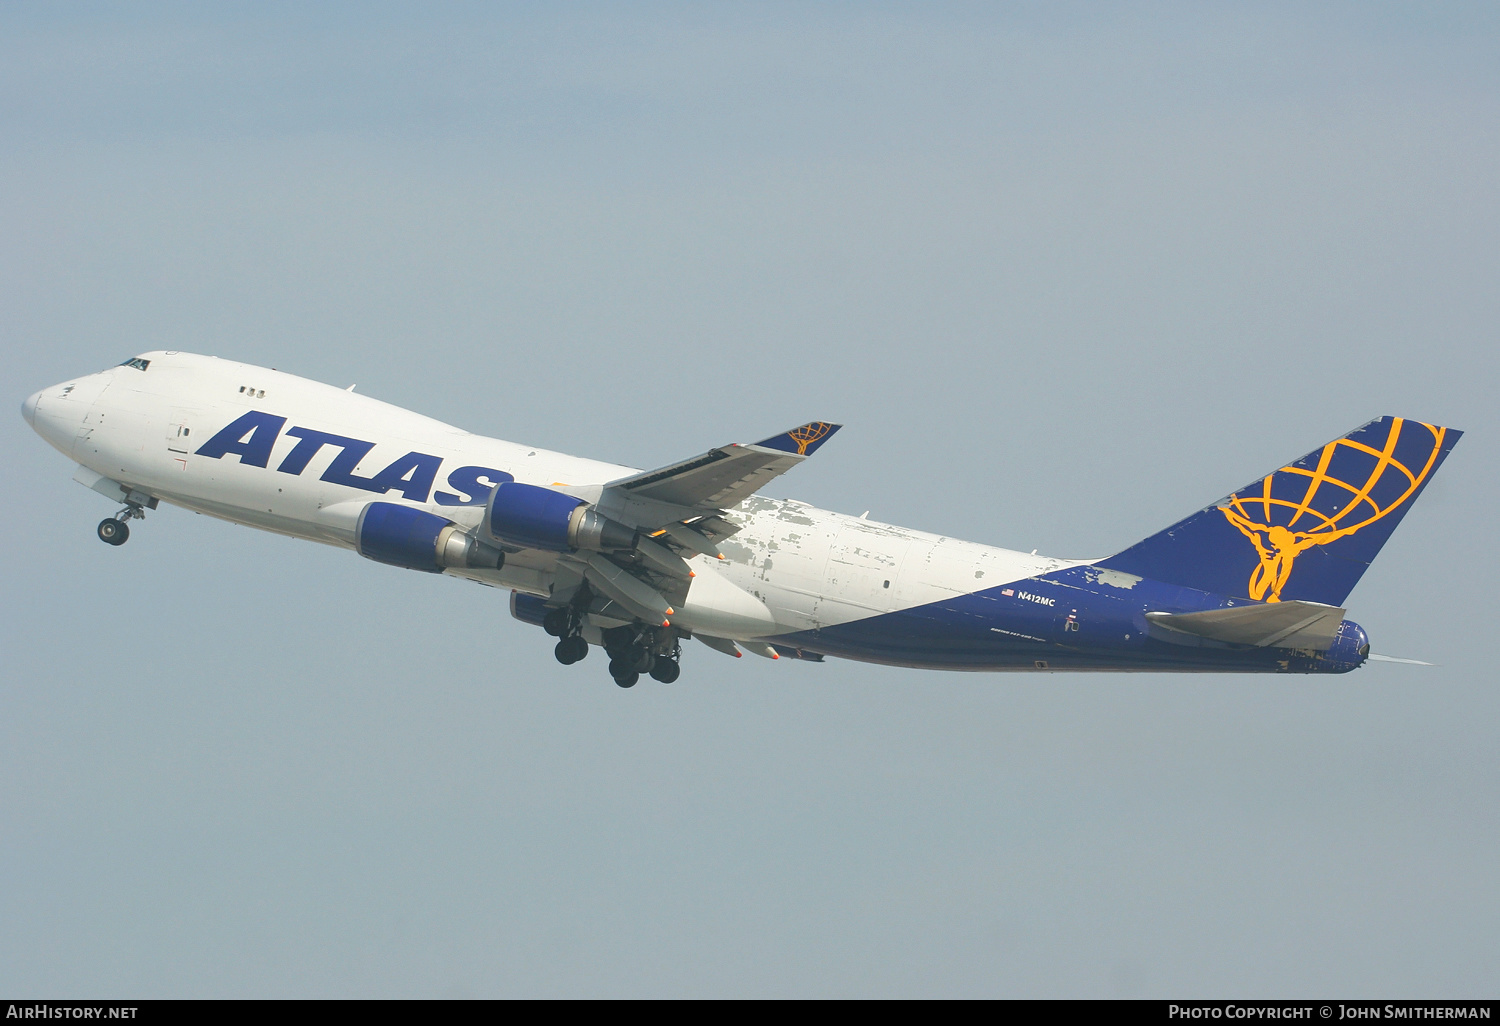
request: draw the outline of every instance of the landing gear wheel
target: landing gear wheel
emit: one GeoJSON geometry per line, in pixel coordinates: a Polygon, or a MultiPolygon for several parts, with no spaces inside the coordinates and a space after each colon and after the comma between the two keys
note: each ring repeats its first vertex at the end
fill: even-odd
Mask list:
{"type": "Polygon", "coordinates": [[[107,518],[98,524],[97,533],[100,540],[112,545],[117,546],[124,544],[129,539],[129,528],[125,522],[112,518],[107,518]]]}
{"type": "Polygon", "coordinates": [[[571,639],[563,639],[557,643],[554,649],[554,655],[558,662],[564,665],[570,665],[577,661],[573,654],[572,646],[569,643],[571,639]]]}
{"type": "Polygon", "coordinates": [[[628,659],[631,668],[638,673],[649,672],[655,664],[655,658],[652,653],[643,649],[631,653],[628,659]]]}
{"type": "Polygon", "coordinates": [[[566,608],[558,608],[550,611],[544,616],[543,625],[544,630],[548,635],[561,638],[568,634],[570,611],[566,608]]]}
{"type": "Polygon", "coordinates": [[[569,664],[583,660],[589,653],[589,644],[581,635],[572,635],[559,643],[559,647],[566,646],[569,654],[569,664]]]}
{"type": "Polygon", "coordinates": [[[618,675],[614,677],[615,683],[622,688],[632,688],[638,681],[640,675],[632,670],[622,675],[618,675]]]}
{"type": "Polygon", "coordinates": [[[672,684],[677,680],[680,674],[680,666],[677,662],[664,658],[658,658],[650,671],[650,676],[663,684],[672,684]]]}

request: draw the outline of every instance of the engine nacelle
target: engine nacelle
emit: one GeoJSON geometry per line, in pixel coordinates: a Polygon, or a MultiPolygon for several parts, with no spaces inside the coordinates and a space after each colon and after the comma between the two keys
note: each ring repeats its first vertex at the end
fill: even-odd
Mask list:
{"type": "Polygon", "coordinates": [[[448,568],[471,569],[498,569],[504,563],[504,551],[442,517],[422,510],[393,503],[372,502],[362,510],[356,526],[357,551],[364,557],[387,564],[436,573],[448,568]]]}
{"type": "Polygon", "coordinates": [[[492,491],[486,510],[484,529],[496,541],[522,548],[560,552],[579,549],[593,551],[631,550],[636,544],[636,534],[633,530],[600,514],[581,499],[548,488],[513,482],[502,482],[492,491]]]}
{"type": "Polygon", "coordinates": [[[524,622],[538,626],[543,626],[546,617],[553,610],[546,605],[544,599],[517,591],[511,591],[510,610],[513,617],[524,622]]]}

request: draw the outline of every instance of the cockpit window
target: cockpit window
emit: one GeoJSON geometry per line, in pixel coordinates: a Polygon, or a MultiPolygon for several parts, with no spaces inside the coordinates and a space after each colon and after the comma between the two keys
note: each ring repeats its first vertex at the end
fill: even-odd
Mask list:
{"type": "Polygon", "coordinates": [[[144,371],[149,367],[150,361],[137,357],[122,362],[119,366],[130,367],[144,371]]]}

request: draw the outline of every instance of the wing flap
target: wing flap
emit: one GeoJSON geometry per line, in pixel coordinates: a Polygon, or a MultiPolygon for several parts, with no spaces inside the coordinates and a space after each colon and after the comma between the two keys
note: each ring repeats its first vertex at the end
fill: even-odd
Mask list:
{"type": "Polygon", "coordinates": [[[667,626],[675,611],[666,598],[645,582],[600,554],[588,552],[583,574],[590,584],[604,594],[649,623],[667,626]]]}
{"type": "Polygon", "coordinates": [[[1227,643],[1250,646],[1326,650],[1333,645],[1346,609],[1312,602],[1290,600],[1281,602],[1239,606],[1223,609],[1177,614],[1149,611],[1145,615],[1150,623],[1165,630],[1227,643]]]}
{"type": "Polygon", "coordinates": [[[718,652],[737,658],[741,658],[741,653],[734,641],[726,639],[694,632],[692,636],[707,646],[718,652]]]}

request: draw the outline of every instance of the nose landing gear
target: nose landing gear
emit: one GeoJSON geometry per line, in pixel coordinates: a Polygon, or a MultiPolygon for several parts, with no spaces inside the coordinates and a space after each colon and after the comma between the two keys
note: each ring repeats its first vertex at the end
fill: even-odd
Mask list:
{"type": "Polygon", "coordinates": [[[139,503],[128,503],[124,509],[112,518],[107,518],[98,524],[97,534],[101,541],[114,546],[123,545],[129,538],[130,533],[127,521],[131,519],[144,519],[144,509],[139,503]]]}

